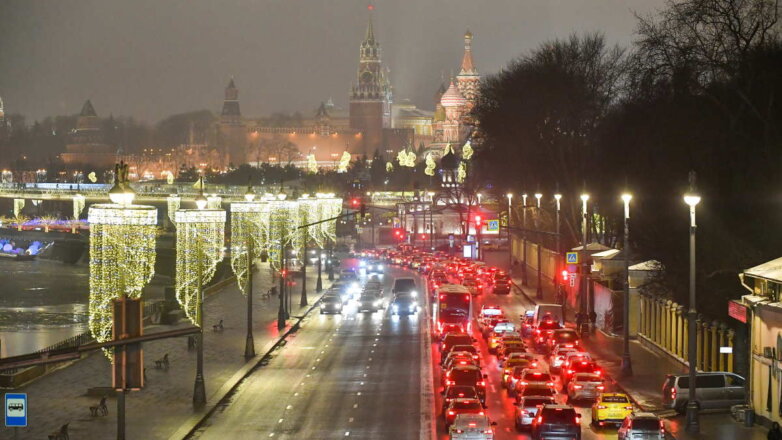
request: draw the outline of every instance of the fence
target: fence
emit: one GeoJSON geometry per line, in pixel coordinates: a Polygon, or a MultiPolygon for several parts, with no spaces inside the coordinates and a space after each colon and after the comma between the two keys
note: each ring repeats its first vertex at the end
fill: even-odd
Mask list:
{"type": "MultiPolygon", "coordinates": [[[[686,308],[670,300],[643,294],[640,297],[640,316],[639,337],[683,363],[689,366],[688,360],[688,320],[686,308]]],[[[719,321],[706,321],[702,315],[698,315],[696,322],[697,333],[696,338],[697,349],[696,358],[697,369],[701,371],[734,371],[734,357],[732,352],[726,354],[720,353],[720,347],[734,347],[735,339],[735,332],[719,321]]]]}

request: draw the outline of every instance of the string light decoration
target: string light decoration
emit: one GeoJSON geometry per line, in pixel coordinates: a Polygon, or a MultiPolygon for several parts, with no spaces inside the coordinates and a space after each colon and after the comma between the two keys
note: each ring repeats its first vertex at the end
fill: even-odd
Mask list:
{"type": "Polygon", "coordinates": [[[314,154],[309,154],[307,157],[307,168],[309,173],[316,174],[318,173],[318,166],[317,161],[314,154]]]}
{"type": "Polygon", "coordinates": [[[465,180],[467,176],[467,170],[466,163],[464,162],[460,162],[459,165],[457,173],[457,181],[462,184],[465,180]]]}
{"type": "Polygon", "coordinates": [[[462,158],[465,160],[470,160],[474,153],[474,149],[471,146],[470,140],[469,142],[468,140],[462,148],[462,158]]]}
{"type": "Polygon", "coordinates": [[[84,196],[80,194],[78,194],[73,197],[73,220],[78,221],[84,208],[86,204],[86,200],[84,196]]]}
{"type": "Polygon", "coordinates": [[[214,276],[216,265],[222,260],[223,254],[226,214],[224,210],[214,209],[187,209],[175,211],[175,221],[177,229],[176,238],[176,296],[186,315],[195,326],[201,325],[198,313],[198,296],[199,284],[204,285],[214,276]]]}
{"type": "Polygon", "coordinates": [[[386,162],[386,172],[389,173],[393,172],[394,168],[393,163],[389,161],[390,162],[386,162]]]}
{"type": "Polygon", "coordinates": [[[270,206],[268,234],[268,247],[269,261],[274,269],[280,269],[280,246],[288,239],[289,223],[292,220],[298,220],[297,214],[294,219],[290,218],[291,213],[288,205],[291,203],[284,200],[272,200],[268,202],[270,206]]]}
{"type": "Polygon", "coordinates": [[[212,195],[208,197],[207,198],[207,209],[221,209],[222,197],[216,195],[212,195]]]}
{"type": "Polygon", "coordinates": [[[257,259],[263,249],[261,228],[263,209],[266,203],[260,202],[234,202],[230,204],[231,218],[231,266],[237,279],[237,283],[243,294],[247,294],[246,289],[249,263],[248,259],[257,259]],[[252,239],[252,256],[247,245],[252,239]]]}
{"type": "MultiPolygon", "coordinates": [[[[107,204],[100,204],[89,207],[88,218],[90,226],[90,275],[89,328],[94,338],[99,342],[104,342],[112,339],[113,310],[113,301],[120,298],[124,295],[130,298],[140,298],[143,288],[153,277],[156,254],[156,242],[157,209],[151,206],[107,204]]],[[[110,351],[104,351],[110,357],[110,351]]]]}
{"type": "Polygon", "coordinates": [[[434,176],[436,167],[436,163],[433,158],[431,153],[428,153],[425,160],[426,166],[424,173],[429,176],[434,176]]]}
{"type": "Polygon", "coordinates": [[[167,197],[167,211],[169,219],[173,224],[175,221],[175,212],[180,209],[181,203],[181,197],[177,194],[173,194],[167,197]]]}
{"type": "Polygon", "coordinates": [[[351,157],[350,153],[347,152],[349,151],[344,151],[339,161],[337,172],[339,173],[343,173],[347,172],[347,169],[350,163],[351,157]]]}
{"type": "MultiPolygon", "coordinates": [[[[321,220],[332,218],[338,216],[342,211],[342,198],[335,198],[333,194],[328,194],[321,196],[320,202],[322,205],[322,216],[321,220]]],[[[324,242],[327,241],[336,242],[336,221],[328,221],[320,224],[324,242]]]]}
{"type": "Polygon", "coordinates": [[[13,205],[14,217],[19,217],[21,212],[25,205],[25,199],[14,199],[13,205]]]}

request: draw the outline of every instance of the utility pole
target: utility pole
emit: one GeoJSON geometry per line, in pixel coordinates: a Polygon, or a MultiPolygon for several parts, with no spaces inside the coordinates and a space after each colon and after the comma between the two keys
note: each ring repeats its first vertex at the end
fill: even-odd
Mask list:
{"type": "Polygon", "coordinates": [[[622,375],[630,378],[633,374],[629,343],[630,335],[629,315],[630,307],[629,265],[629,255],[630,251],[629,244],[629,230],[630,202],[632,199],[632,194],[626,193],[621,196],[624,203],[624,243],[623,250],[624,254],[625,284],[625,291],[623,321],[623,351],[621,367],[622,375]]]}
{"type": "Polygon", "coordinates": [[[308,228],[304,230],[304,242],[302,260],[302,285],[300,301],[300,306],[304,307],[308,305],[308,302],[306,288],[307,279],[306,278],[307,254],[307,248],[308,228]]]}
{"type": "Polygon", "coordinates": [[[699,405],[696,394],[697,362],[697,337],[696,321],[697,317],[696,304],[696,207],[702,198],[695,193],[695,172],[691,171],[689,176],[690,182],[690,192],[683,197],[690,210],[689,246],[690,250],[689,273],[689,299],[688,322],[688,349],[689,371],[689,395],[686,410],[686,430],[692,433],[699,433],[699,405]]]}
{"type": "Polygon", "coordinates": [[[205,381],[203,372],[204,344],[204,327],[203,304],[203,274],[201,261],[203,261],[202,248],[200,240],[196,240],[197,270],[197,320],[199,324],[200,331],[197,336],[197,366],[194,386],[193,401],[194,406],[199,407],[203,407],[206,403],[205,381]]]}
{"type": "Polygon", "coordinates": [[[581,263],[581,273],[579,303],[579,308],[582,318],[581,322],[583,327],[584,319],[588,322],[587,311],[587,307],[588,283],[587,279],[589,268],[587,260],[587,238],[588,228],[587,203],[589,199],[589,195],[585,193],[580,196],[582,203],[582,240],[581,263]]]}
{"type": "Polygon", "coordinates": [[[560,263],[562,254],[561,252],[560,243],[561,239],[560,234],[560,217],[561,201],[562,195],[558,193],[554,195],[556,205],[556,244],[555,249],[556,253],[555,264],[555,271],[553,279],[554,289],[558,297],[560,293],[559,286],[559,280],[558,273],[562,267],[560,263]]]}
{"type": "Polygon", "coordinates": [[[527,240],[528,238],[526,226],[526,206],[527,194],[523,192],[522,197],[522,262],[521,273],[522,283],[523,287],[528,285],[527,272],[527,240]]]}
{"type": "Polygon", "coordinates": [[[542,194],[538,192],[534,195],[537,201],[537,214],[535,224],[536,222],[536,235],[538,236],[537,245],[537,278],[536,299],[543,299],[542,278],[542,238],[539,232],[539,228],[537,219],[540,218],[541,202],[542,194]]]}

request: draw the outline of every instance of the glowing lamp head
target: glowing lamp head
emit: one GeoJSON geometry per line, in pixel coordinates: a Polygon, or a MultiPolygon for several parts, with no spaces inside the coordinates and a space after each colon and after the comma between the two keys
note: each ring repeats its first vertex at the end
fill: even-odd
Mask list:
{"type": "Polygon", "coordinates": [[[562,196],[561,194],[554,194],[554,198],[558,203],[561,200],[562,196]]]}
{"type": "Polygon", "coordinates": [[[135,193],[129,188],[123,188],[118,184],[116,182],[109,192],[109,198],[113,203],[125,206],[131,205],[135,197],[135,193]]]}
{"type": "Polygon", "coordinates": [[[541,193],[537,193],[534,195],[536,199],[540,200],[542,198],[542,194],[541,193]]]}
{"type": "Polygon", "coordinates": [[[580,199],[583,201],[581,202],[586,202],[588,201],[590,197],[589,194],[582,194],[580,197],[580,199]]]}
{"type": "Polygon", "coordinates": [[[510,201],[512,199],[513,195],[512,193],[507,193],[506,196],[509,200],[510,201]]]}
{"type": "Polygon", "coordinates": [[[247,202],[251,202],[254,200],[255,196],[255,194],[251,186],[248,186],[247,190],[244,195],[244,197],[247,202]]]}
{"type": "Polygon", "coordinates": [[[692,194],[688,194],[684,196],[684,202],[692,208],[693,208],[698,205],[701,200],[701,197],[697,195],[692,194]]]}
{"type": "Polygon", "coordinates": [[[622,198],[623,202],[627,204],[628,203],[632,200],[633,196],[632,195],[628,193],[625,193],[621,195],[621,200],[622,198]]]}
{"type": "Polygon", "coordinates": [[[202,194],[200,194],[196,197],[195,201],[196,205],[199,210],[201,210],[205,209],[208,203],[208,202],[207,198],[202,194]]]}

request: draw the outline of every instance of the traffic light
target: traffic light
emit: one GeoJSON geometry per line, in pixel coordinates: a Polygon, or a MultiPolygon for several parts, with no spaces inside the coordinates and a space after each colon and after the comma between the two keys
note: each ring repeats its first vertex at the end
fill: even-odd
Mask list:
{"type": "Polygon", "coordinates": [[[567,282],[569,277],[569,274],[568,270],[562,270],[561,274],[562,276],[562,280],[563,282],[567,282]]]}
{"type": "Polygon", "coordinates": [[[352,198],[351,201],[351,206],[354,208],[359,208],[361,202],[359,198],[352,198]]]}
{"type": "Polygon", "coordinates": [[[476,215],[475,217],[475,221],[476,225],[481,225],[482,223],[481,224],[482,219],[480,215],[476,215]]]}

